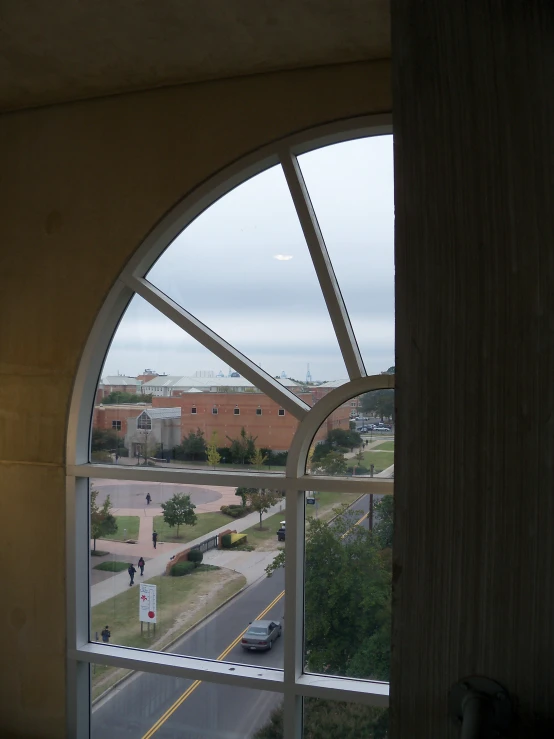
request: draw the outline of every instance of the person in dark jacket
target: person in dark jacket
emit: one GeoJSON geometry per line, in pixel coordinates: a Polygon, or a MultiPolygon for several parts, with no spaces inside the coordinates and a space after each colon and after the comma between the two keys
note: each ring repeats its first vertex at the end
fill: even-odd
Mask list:
{"type": "Polygon", "coordinates": [[[143,576],[145,563],[145,560],[141,557],[138,562],[138,566],[140,570],[140,575],[143,576]]]}
{"type": "Polygon", "coordinates": [[[147,505],[150,505],[151,500],[151,496],[149,492],[148,492],[146,496],[147,505]]]}
{"type": "Polygon", "coordinates": [[[154,550],[155,549],[157,548],[157,543],[158,535],[156,531],[153,531],[152,538],[154,550]]]}
{"type": "Polygon", "coordinates": [[[130,581],[129,585],[132,586],[134,583],[134,576],[136,572],[136,570],[132,564],[130,564],[128,569],[128,573],[130,577],[130,581]]]}
{"type": "Polygon", "coordinates": [[[103,643],[109,643],[109,641],[111,634],[110,630],[108,625],[107,624],[101,633],[103,643]]]}

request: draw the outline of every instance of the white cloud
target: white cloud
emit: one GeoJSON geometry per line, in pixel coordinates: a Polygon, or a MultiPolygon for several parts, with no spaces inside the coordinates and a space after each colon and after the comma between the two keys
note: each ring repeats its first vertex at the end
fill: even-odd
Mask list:
{"type": "Polygon", "coordinates": [[[292,255],[288,255],[276,254],[278,255],[274,255],[274,259],[281,261],[288,261],[294,258],[293,257],[292,255]]]}

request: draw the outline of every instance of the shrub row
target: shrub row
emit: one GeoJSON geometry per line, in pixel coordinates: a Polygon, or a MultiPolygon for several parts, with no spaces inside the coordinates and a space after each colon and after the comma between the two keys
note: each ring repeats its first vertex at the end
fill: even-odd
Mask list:
{"type": "Polygon", "coordinates": [[[242,545],[247,543],[247,535],[242,533],[229,533],[223,535],[221,539],[221,544],[223,548],[231,548],[242,545]]]}

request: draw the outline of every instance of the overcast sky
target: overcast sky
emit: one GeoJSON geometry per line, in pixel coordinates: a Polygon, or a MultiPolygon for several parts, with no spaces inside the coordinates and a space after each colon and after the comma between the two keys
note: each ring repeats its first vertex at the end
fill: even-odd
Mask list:
{"type": "MultiPolygon", "coordinates": [[[[200,215],[168,248],[148,275],[154,284],[271,374],[285,374],[304,380],[309,362],[313,380],[346,378],[346,371],[282,170],[276,166],[236,188],[200,215]]],[[[394,364],[393,166],[391,136],[380,136],[334,145],[303,155],[299,160],[368,372],[374,375],[394,364]]],[[[137,296],[123,317],[107,357],[103,374],[139,374],[147,367],[166,374],[193,375],[198,370],[228,371],[228,367],[137,296]]]]}

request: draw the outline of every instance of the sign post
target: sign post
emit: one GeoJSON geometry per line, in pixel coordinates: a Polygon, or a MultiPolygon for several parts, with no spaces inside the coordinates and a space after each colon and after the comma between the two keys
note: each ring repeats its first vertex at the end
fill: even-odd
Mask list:
{"type": "Polygon", "coordinates": [[[143,623],[148,623],[148,631],[150,631],[150,623],[154,624],[154,634],[155,634],[157,618],[157,586],[152,584],[140,583],[139,588],[139,619],[141,623],[141,634],[143,629],[143,623]]]}

